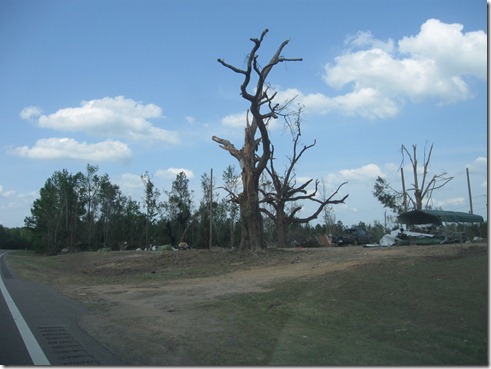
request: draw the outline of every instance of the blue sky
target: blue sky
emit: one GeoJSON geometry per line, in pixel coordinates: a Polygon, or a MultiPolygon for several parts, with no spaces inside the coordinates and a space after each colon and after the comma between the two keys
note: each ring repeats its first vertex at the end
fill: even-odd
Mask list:
{"type": "MultiPolygon", "coordinates": [[[[305,153],[296,170],[298,183],[309,178],[323,179],[328,191],[347,181],[340,194],[349,194],[346,204],[334,206],[335,218],[346,225],[384,220],[384,209],[371,194],[376,177],[382,176],[396,188],[400,188],[401,145],[417,144],[421,162],[425,146],[434,143],[430,174],[446,172],[455,179],[433,195],[433,206],[456,211],[469,211],[466,168],[470,171],[474,212],[486,217],[487,191],[487,3],[483,0],[280,0],[241,1],[233,0],[3,0],[0,4],[0,152],[0,224],[9,227],[21,226],[39,190],[55,170],[84,171],[87,163],[98,164],[100,173],[107,173],[124,193],[140,201],[144,192],[139,176],[148,170],[159,189],[169,189],[178,171],[186,170],[197,203],[201,197],[200,176],[213,168],[217,185],[226,166],[237,162],[210,139],[214,134],[241,146],[246,102],[239,96],[240,76],[218,64],[217,57],[241,68],[252,45],[249,39],[269,30],[258,56],[265,63],[283,40],[290,39],[283,55],[304,60],[280,65],[270,74],[269,84],[278,92],[278,101],[297,96],[296,103],[304,106],[302,142],[309,145],[315,138],[317,145],[305,153]]],[[[279,163],[290,153],[291,139],[278,120],[269,127],[279,163]]]]}

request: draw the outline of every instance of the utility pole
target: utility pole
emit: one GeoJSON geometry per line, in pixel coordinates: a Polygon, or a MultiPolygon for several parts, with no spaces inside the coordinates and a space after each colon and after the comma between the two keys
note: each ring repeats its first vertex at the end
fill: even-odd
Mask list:
{"type": "Polygon", "coordinates": [[[469,171],[467,167],[466,170],[467,176],[468,192],[469,196],[470,210],[470,214],[473,214],[473,208],[472,201],[471,188],[470,184],[469,171]]]}
{"type": "Polygon", "coordinates": [[[404,174],[402,166],[401,167],[401,177],[402,181],[403,199],[404,211],[407,212],[407,196],[406,192],[405,183],[404,174]]]}
{"type": "Polygon", "coordinates": [[[384,213],[384,232],[387,233],[387,210],[385,210],[384,213]]]}
{"type": "Polygon", "coordinates": [[[209,248],[211,251],[212,245],[212,216],[213,196],[213,168],[211,168],[210,181],[210,195],[209,214],[209,248]]]}

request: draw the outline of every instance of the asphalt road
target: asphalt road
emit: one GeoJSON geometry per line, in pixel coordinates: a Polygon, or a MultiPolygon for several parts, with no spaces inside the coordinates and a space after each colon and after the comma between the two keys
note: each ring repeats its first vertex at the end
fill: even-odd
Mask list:
{"type": "Polygon", "coordinates": [[[82,304],[67,297],[46,284],[22,280],[16,276],[6,260],[5,250],[0,250],[0,276],[8,295],[0,291],[0,365],[25,365],[42,364],[44,359],[54,366],[69,365],[80,366],[85,365],[122,366],[127,364],[116,357],[105,347],[90,336],[78,326],[78,319],[85,313],[86,309],[82,304]],[[11,309],[17,309],[20,316],[13,317],[11,309]],[[23,329],[22,320],[27,324],[23,329]],[[15,307],[11,308],[12,300],[15,307]]]}

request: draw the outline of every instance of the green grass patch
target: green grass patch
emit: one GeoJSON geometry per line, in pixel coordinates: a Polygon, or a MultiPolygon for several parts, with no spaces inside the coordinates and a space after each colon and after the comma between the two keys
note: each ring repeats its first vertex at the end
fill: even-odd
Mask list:
{"type": "Polygon", "coordinates": [[[443,259],[429,258],[408,261],[402,260],[372,264],[307,280],[279,284],[269,293],[233,295],[216,303],[201,306],[202,312],[222,319],[221,329],[216,330],[212,336],[202,337],[192,344],[194,361],[204,365],[419,365],[487,365],[487,357],[487,254],[443,259]]]}
{"type": "Polygon", "coordinates": [[[48,282],[52,280],[64,266],[60,265],[55,258],[52,257],[42,256],[34,251],[28,251],[20,250],[8,254],[6,257],[9,263],[13,268],[16,275],[23,279],[44,282],[48,282]]]}

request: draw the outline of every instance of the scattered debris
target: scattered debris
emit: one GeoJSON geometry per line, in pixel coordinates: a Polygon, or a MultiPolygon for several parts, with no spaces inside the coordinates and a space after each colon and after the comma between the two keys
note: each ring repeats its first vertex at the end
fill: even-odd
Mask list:
{"type": "MultiPolygon", "coordinates": [[[[385,235],[377,243],[364,245],[367,247],[384,247],[395,246],[418,245],[437,245],[455,243],[462,243],[466,241],[464,232],[448,232],[437,228],[445,223],[479,223],[484,221],[481,216],[467,213],[438,210],[415,210],[409,212],[403,213],[397,218],[400,223],[420,228],[421,232],[409,231],[402,228],[396,229],[385,235]]],[[[479,237],[475,237],[477,243],[483,240],[479,237]]]]}

